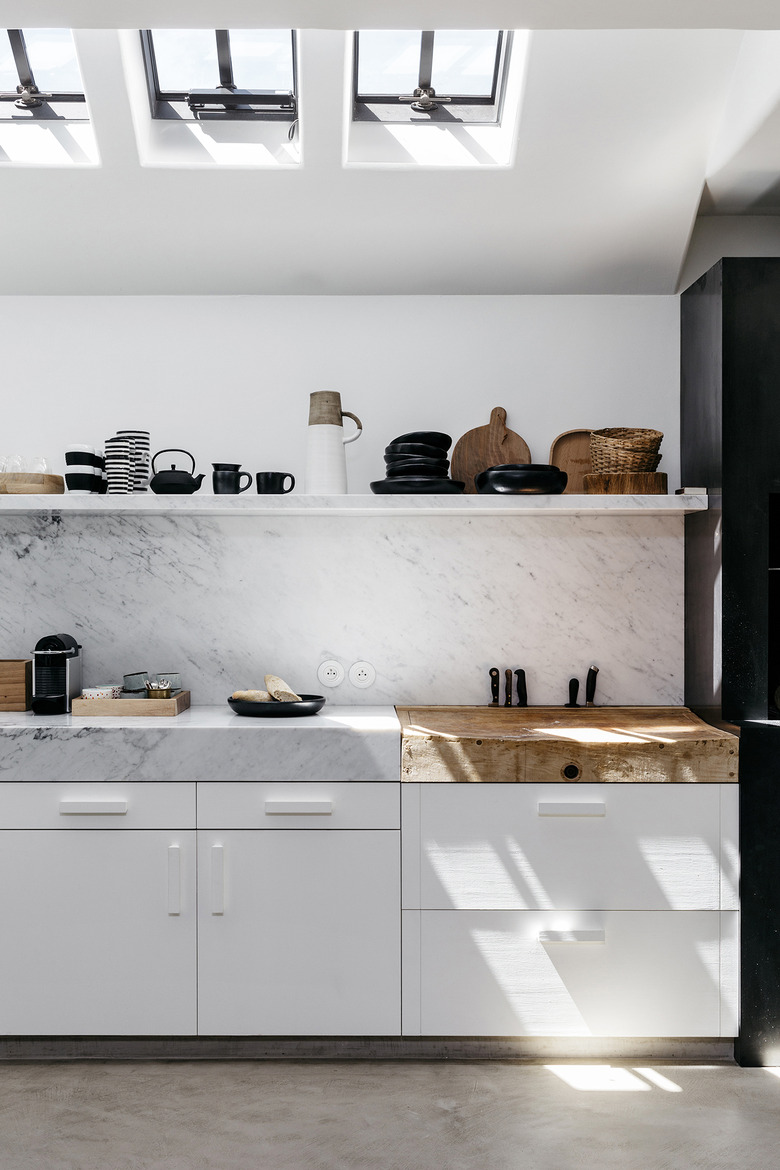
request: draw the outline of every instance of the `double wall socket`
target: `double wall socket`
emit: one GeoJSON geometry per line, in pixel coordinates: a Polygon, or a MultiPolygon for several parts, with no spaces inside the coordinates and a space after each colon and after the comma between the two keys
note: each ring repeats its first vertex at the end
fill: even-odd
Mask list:
{"type": "MultiPolygon", "coordinates": [[[[327,660],[320,663],[317,672],[318,681],[324,686],[331,687],[338,687],[345,679],[345,669],[338,660],[327,660]]],[[[373,685],[376,677],[376,671],[372,664],[365,661],[360,661],[353,664],[349,670],[349,680],[352,685],[358,688],[367,688],[373,685]]]]}

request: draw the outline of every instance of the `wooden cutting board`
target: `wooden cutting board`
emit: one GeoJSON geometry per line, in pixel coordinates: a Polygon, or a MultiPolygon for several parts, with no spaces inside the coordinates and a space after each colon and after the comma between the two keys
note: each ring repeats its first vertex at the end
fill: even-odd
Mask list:
{"type": "Polygon", "coordinates": [[[506,426],[506,412],[505,408],[497,407],[492,409],[489,424],[473,429],[461,437],[454,447],[451,459],[451,479],[465,483],[465,494],[477,494],[474,478],[479,472],[493,466],[516,463],[527,464],[531,462],[530,452],[525,440],[506,426]]]}
{"type": "Polygon", "coordinates": [[[738,737],[707,724],[684,707],[600,707],[569,709],[561,707],[496,708],[488,707],[396,707],[402,730],[402,780],[408,782],[468,782],[737,783],[739,743],[738,737]]]}
{"type": "Polygon", "coordinates": [[[650,495],[659,494],[667,494],[667,474],[656,472],[613,472],[609,473],[592,473],[584,476],[584,490],[586,494],[650,495]]]}
{"type": "Polygon", "coordinates": [[[550,450],[549,463],[566,472],[568,479],[564,494],[585,494],[583,478],[592,471],[590,448],[590,430],[576,429],[562,433],[554,440],[550,450]]]}

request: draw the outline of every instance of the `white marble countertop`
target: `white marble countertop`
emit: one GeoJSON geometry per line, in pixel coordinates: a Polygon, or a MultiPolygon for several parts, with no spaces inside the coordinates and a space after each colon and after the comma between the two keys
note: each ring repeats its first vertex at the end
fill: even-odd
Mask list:
{"type": "Polygon", "coordinates": [[[37,716],[29,712],[0,712],[0,781],[109,780],[359,780],[400,781],[400,725],[392,706],[330,707],[314,716],[303,718],[249,718],[237,716],[226,706],[195,706],[175,717],[115,717],[37,716]]]}

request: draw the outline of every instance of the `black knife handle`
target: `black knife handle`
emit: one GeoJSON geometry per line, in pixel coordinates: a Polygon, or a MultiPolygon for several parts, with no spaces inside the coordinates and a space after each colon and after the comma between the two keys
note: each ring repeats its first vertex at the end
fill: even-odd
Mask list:
{"type": "Polygon", "coordinates": [[[517,668],[514,672],[517,682],[517,707],[527,707],[527,690],[525,670],[517,668]]]}
{"type": "Polygon", "coordinates": [[[505,696],[504,707],[512,707],[512,671],[508,667],[505,671],[505,696]]]}
{"type": "Polygon", "coordinates": [[[499,701],[500,675],[499,669],[494,667],[489,669],[489,674],[491,687],[492,705],[498,705],[499,701]]]}
{"type": "Polygon", "coordinates": [[[569,702],[565,704],[565,707],[570,708],[575,708],[580,706],[577,701],[577,699],[579,688],[579,678],[571,678],[569,682],[569,702]]]}
{"type": "Polygon", "coordinates": [[[587,705],[593,705],[596,688],[597,678],[599,667],[592,665],[588,671],[586,683],[586,691],[585,696],[587,705]]]}

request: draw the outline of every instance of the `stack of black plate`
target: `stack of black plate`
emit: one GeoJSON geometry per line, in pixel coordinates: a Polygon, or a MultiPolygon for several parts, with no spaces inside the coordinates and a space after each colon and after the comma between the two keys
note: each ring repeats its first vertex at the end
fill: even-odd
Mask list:
{"type": "Polygon", "coordinates": [[[385,449],[386,479],[370,483],[371,491],[375,494],[442,494],[463,492],[465,484],[449,479],[449,460],[446,456],[453,439],[442,432],[421,431],[407,433],[394,439],[385,449]]]}

